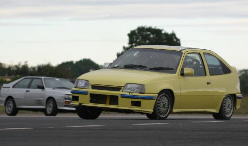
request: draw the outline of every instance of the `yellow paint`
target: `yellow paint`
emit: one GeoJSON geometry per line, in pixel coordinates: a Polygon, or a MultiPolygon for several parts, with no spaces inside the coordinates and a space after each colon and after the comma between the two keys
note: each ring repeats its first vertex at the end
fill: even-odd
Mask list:
{"type": "MultiPolygon", "coordinates": [[[[227,64],[224,60],[212,51],[199,49],[182,49],[183,54],[176,73],[172,74],[159,72],[125,69],[103,69],[91,72],[82,75],[77,79],[84,79],[89,81],[91,85],[95,85],[113,87],[119,87],[123,88],[127,83],[145,84],[145,94],[133,94],[131,95],[146,96],[152,96],[157,97],[162,90],[170,90],[174,95],[174,101],[173,112],[203,112],[218,113],[224,96],[230,94],[235,97],[236,103],[235,107],[239,109],[241,100],[236,98],[235,94],[240,94],[238,74],[236,69],[227,64]],[[196,53],[201,53],[206,72],[206,76],[182,76],[180,75],[184,59],[187,53],[196,53]],[[206,61],[204,57],[203,53],[208,53],[213,55],[223,62],[231,71],[230,74],[210,76],[206,61]],[[212,82],[208,86],[207,82],[212,82]]],[[[92,90],[90,85],[90,89],[82,89],[74,88],[74,90],[88,91],[88,95],[77,94],[73,94],[73,96],[79,96],[79,101],[74,101],[71,103],[75,106],[82,104],[86,106],[120,109],[127,109],[144,113],[152,113],[156,99],[153,100],[149,99],[138,99],[122,98],[120,94],[130,94],[119,91],[92,90]],[[97,94],[107,95],[107,99],[106,104],[100,104],[90,103],[90,93],[97,94]],[[117,105],[109,105],[109,96],[111,95],[118,96],[119,104],[117,105]],[[131,106],[131,101],[141,101],[141,107],[131,106]]],[[[180,51],[180,47],[174,47],[158,46],[146,46],[145,48],[163,49],[180,51]]]]}

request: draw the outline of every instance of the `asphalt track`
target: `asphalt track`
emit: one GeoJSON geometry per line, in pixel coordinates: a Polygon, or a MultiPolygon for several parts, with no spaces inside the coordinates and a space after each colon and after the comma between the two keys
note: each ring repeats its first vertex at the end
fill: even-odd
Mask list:
{"type": "Polygon", "coordinates": [[[173,145],[194,145],[198,146],[205,145],[230,145],[234,146],[248,145],[248,116],[234,115],[232,119],[228,121],[216,121],[209,115],[192,115],[188,114],[184,115],[170,115],[167,120],[148,120],[145,115],[133,114],[104,114],[96,120],[82,120],[74,114],[61,114],[55,117],[46,117],[42,115],[19,115],[16,117],[8,117],[2,114],[0,116],[0,146],[7,146],[11,145],[26,146],[28,145],[33,146],[64,146],[74,146],[81,145],[85,146],[90,145],[110,146],[121,145],[134,146],[173,145]]]}

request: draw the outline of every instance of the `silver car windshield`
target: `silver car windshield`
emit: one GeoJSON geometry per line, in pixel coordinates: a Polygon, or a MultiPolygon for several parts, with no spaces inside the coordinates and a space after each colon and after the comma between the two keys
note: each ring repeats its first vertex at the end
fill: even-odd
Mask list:
{"type": "Polygon", "coordinates": [[[109,67],[110,68],[118,68],[122,69],[124,68],[133,69],[137,69],[153,71],[165,72],[172,73],[176,73],[178,65],[182,55],[182,52],[170,50],[147,49],[140,48],[134,48],[129,50],[122,55],[113,62],[109,67]]]}
{"type": "Polygon", "coordinates": [[[54,88],[61,89],[72,89],[74,86],[69,80],[56,78],[45,78],[44,81],[46,88],[52,88],[56,89],[54,88]]]}

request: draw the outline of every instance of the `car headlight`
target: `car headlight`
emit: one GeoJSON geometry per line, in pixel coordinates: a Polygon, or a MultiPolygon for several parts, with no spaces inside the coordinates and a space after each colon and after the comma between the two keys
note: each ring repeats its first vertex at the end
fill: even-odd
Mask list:
{"type": "Polygon", "coordinates": [[[65,94],[65,100],[71,100],[72,96],[71,94],[65,94]]]}
{"type": "Polygon", "coordinates": [[[87,80],[78,79],[77,81],[76,79],[75,88],[80,88],[89,89],[89,81],[87,80]]]}
{"type": "Polygon", "coordinates": [[[123,92],[134,93],[145,93],[145,86],[142,84],[126,84],[124,88],[123,87],[123,92]]]}
{"type": "Polygon", "coordinates": [[[67,105],[71,104],[71,100],[72,96],[71,94],[65,94],[65,98],[64,101],[66,105],[67,105]]]}

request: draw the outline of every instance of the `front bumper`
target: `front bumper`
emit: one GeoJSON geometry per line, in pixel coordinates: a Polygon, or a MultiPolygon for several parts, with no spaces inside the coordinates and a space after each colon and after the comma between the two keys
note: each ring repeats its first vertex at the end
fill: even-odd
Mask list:
{"type": "Polygon", "coordinates": [[[72,104],[73,106],[77,106],[81,105],[94,107],[107,108],[114,109],[127,110],[131,110],[136,112],[147,113],[152,113],[154,108],[155,100],[158,94],[130,94],[118,91],[111,91],[99,90],[87,89],[89,90],[83,89],[77,89],[77,88],[71,91],[72,95],[72,104]]]}

